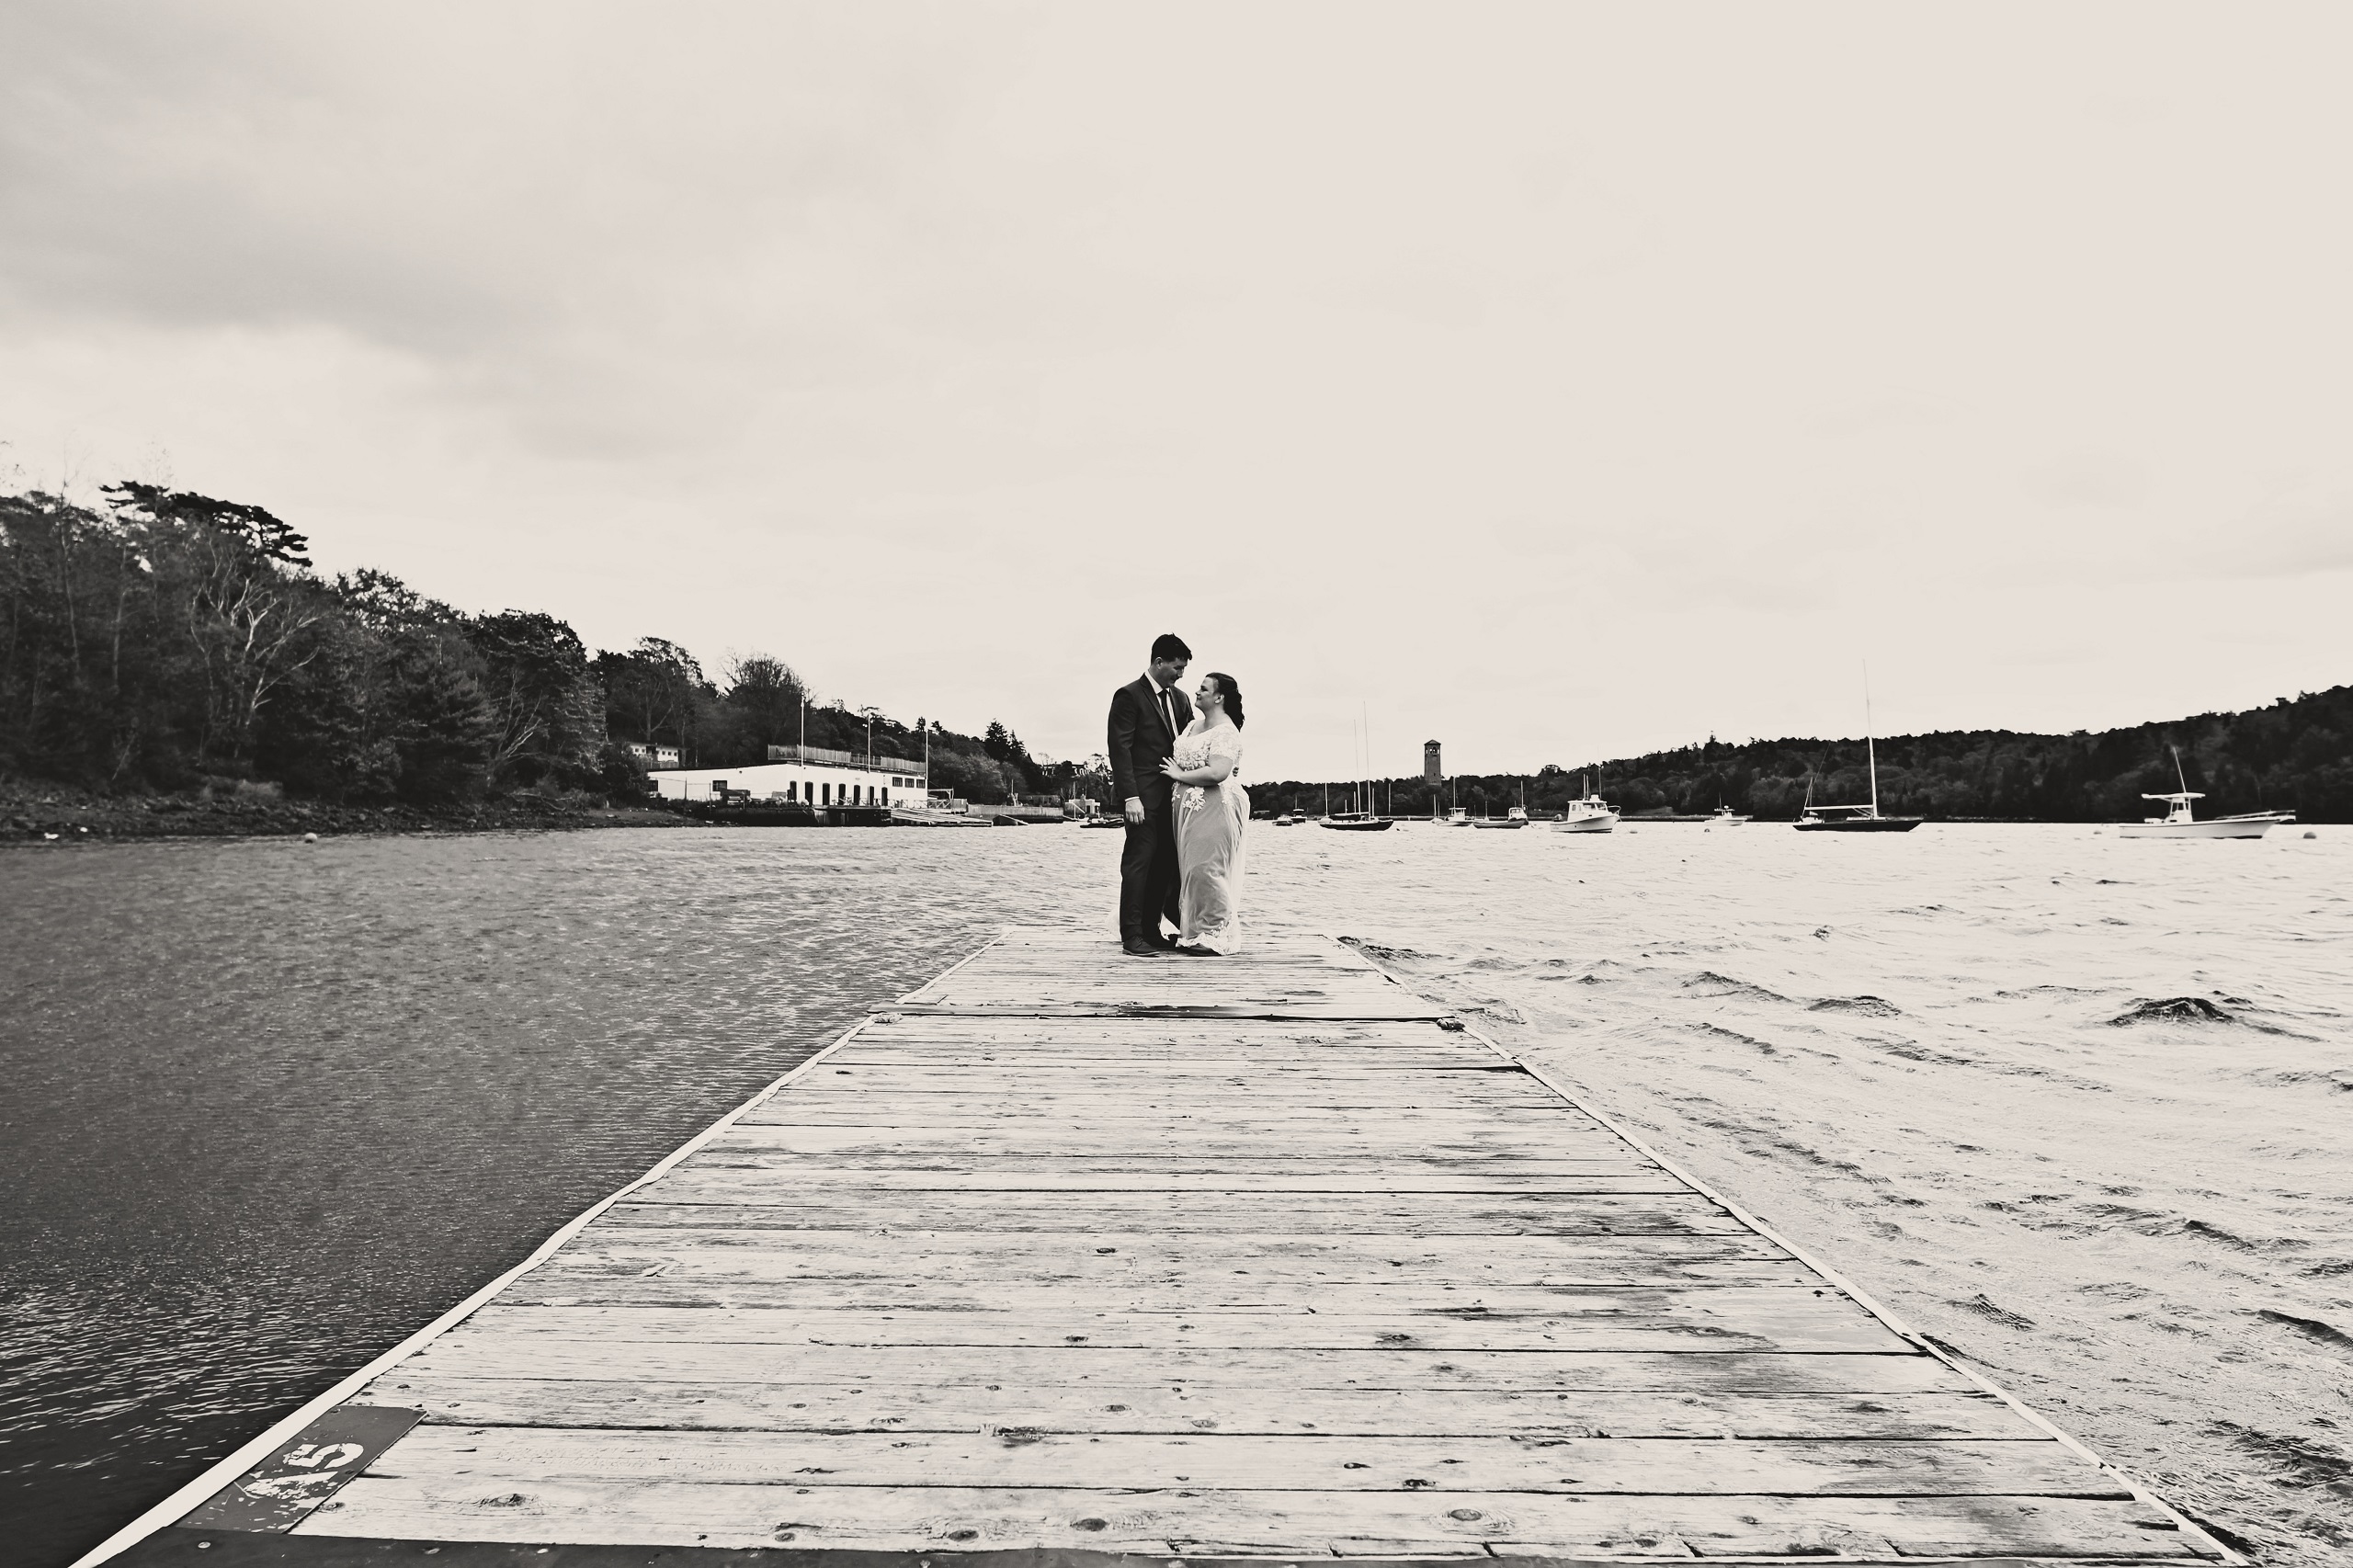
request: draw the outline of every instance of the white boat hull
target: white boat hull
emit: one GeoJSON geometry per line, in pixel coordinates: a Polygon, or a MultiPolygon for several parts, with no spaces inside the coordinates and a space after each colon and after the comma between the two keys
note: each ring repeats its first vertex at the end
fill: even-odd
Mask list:
{"type": "Polygon", "coordinates": [[[2294,823],[2293,814],[2181,822],[2158,822],[2119,824],[2118,836],[2128,838],[2191,839],[2232,839],[2260,838],[2272,827],[2294,823]]]}
{"type": "Polygon", "coordinates": [[[1553,831],[1575,833],[1609,833],[1619,822],[1619,816],[1614,812],[1559,820],[1549,824],[1553,831]]]}

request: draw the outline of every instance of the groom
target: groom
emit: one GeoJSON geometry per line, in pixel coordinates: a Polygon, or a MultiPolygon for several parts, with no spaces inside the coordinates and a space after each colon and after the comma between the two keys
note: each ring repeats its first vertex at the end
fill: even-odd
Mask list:
{"type": "Polygon", "coordinates": [[[1173,824],[1173,784],[1160,770],[1194,713],[1188,699],[1176,688],[1193,655],[1183,641],[1172,633],[1155,638],[1146,676],[1115,691],[1108,718],[1107,748],[1117,794],[1123,801],[1127,826],[1121,862],[1120,924],[1124,952],[1140,957],[1156,957],[1176,945],[1160,930],[1163,918],[1179,925],[1177,859],[1173,824]]]}

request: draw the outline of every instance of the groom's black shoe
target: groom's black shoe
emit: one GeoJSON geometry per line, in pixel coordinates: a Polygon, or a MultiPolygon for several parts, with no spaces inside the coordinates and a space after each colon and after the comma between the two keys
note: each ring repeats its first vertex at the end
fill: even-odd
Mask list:
{"type": "Polygon", "coordinates": [[[1145,939],[1159,950],[1165,952],[1176,950],[1179,945],[1176,939],[1155,930],[1145,939]]]}
{"type": "Polygon", "coordinates": [[[1122,941],[1123,952],[1130,956],[1160,957],[1163,949],[1140,937],[1130,937],[1122,941]]]}

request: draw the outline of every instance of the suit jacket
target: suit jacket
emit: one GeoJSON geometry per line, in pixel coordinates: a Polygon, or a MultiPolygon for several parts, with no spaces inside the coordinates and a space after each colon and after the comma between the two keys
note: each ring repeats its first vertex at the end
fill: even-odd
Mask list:
{"type": "Polygon", "coordinates": [[[1177,734],[1193,721],[1193,709],[1184,692],[1172,688],[1170,696],[1176,716],[1176,732],[1171,732],[1163,719],[1152,680],[1147,675],[1114,691],[1108,723],[1107,750],[1119,801],[1141,797],[1148,812],[1165,812],[1172,799],[1173,782],[1159,771],[1162,764],[1172,756],[1177,734]]]}

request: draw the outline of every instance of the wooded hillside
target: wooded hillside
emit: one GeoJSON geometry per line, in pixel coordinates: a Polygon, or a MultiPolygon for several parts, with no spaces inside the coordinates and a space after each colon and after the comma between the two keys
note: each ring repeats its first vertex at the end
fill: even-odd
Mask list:
{"type": "MultiPolygon", "coordinates": [[[[2178,789],[2172,749],[2177,746],[2188,789],[2205,791],[2200,816],[2290,807],[2305,822],[2353,822],[2353,687],[2339,687],[2240,713],[2207,714],[2101,732],[2056,735],[1998,731],[1946,732],[1881,738],[1877,744],[1881,806],[1885,812],[1941,818],[2101,822],[2139,820],[2153,810],[2140,795],[2178,789]]],[[[1556,812],[1580,792],[1580,774],[1591,777],[1606,798],[1627,812],[1707,812],[1722,803],[1768,820],[1794,818],[1811,789],[1817,803],[1859,803],[1870,798],[1864,741],[1790,738],[1734,744],[1721,742],[1519,776],[1494,775],[1450,779],[1438,793],[1440,809],[1458,801],[1477,815],[1520,802],[1523,788],[1530,812],[1556,812]]],[[[1288,781],[1252,789],[1255,807],[1321,809],[1324,784],[1288,781]]],[[[1427,815],[1433,794],[1417,778],[1380,783],[1381,809],[1427,815]]]]}
{"type": "MultiPolygon", "coordinates": [[[[735,660],[713,680],[679,644],[649,636],[625,651],[591,653],[566,621],[540,610],[467,613],[373,569],[324,579],[312,569],[306,537],[264,508],[137,483],[107,486],[104,506],[87,507],[39,493],[0,497],[0,776],[51,780],[105,793],[189,790],[238,782],[276,783],[290,795],[335,802],[394,802],[431,811],[519,791],[639,796],[643,774],[623,742],[675,744],[688,766],[739,767],[766,760],[767,744],[794,742],[865,752],[868,715],[841,701],[815,702],[789,665],[762,653],[735,660]]],[[[976,737],[929,725],[935,782],[983,802],[1052,790],[1070,767],[1041,764],[1003,723],[976,737]]],[[[925,737],[914,725],[877,714],[871,731],[876,754],[921,757],[925,737]]]]}

